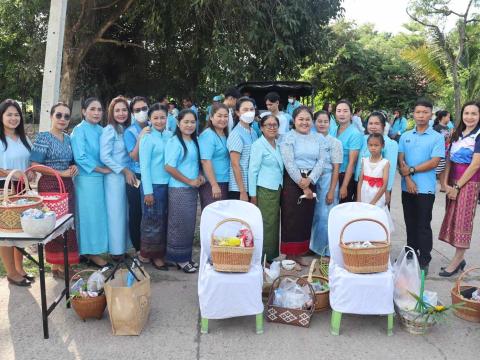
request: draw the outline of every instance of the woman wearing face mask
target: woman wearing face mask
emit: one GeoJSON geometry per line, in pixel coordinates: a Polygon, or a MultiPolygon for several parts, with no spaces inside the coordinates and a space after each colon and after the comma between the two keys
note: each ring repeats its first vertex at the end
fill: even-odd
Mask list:
{"type": "Polygon", "coordinates": [[[200,187],[200,198],[202,211],[208,205],[215,201],[228,199],[228,186],[230,163],[227,144],[228,106],[220,103],[212,105],[211,113],[206,128],[199,137],[200,153],[203,171],[208,181],[200,187]]]}
{"type": "Polygon", "coordinates": [[[127,101],[123,96],[118,96],[111,101],[108,110],[108,124],[103,130],[100,140],[100,159],[112,172],[105,175],[104,181],[106,208],[108,216],[109,252],[114,258],[118,260],[125,254],[129,235],[127,219],[127,205],[126,184],[134,187],[137,181],[135,175],[128,167],[130,160],[124,141],[124,134],[125,130],[130,124],[130,114],[127,101]]]}
{"type": "Polygon", "coordinates": [[[313,115],[307,106],[300,106],[293,112],[294,128],[284,136],[280,145],[280,150],[286,171],[284,175],[281,203],[281,252],[305,267],[308,263],[300,256],[307,252],[309,248],[315,203],[314,195],[315,185],[323,171],[325,154],[327,145],[325,137],[317,133],[311,133],[313,115]]]}
{"type": "MultiPolygon", "coordinates": [[[[65,132],[69,125],[71,111],[68,105],[60,102],[52,106],[50,113],[51,125],[50,131],[39,133],[36,138],[32,150],[30,158],[32,165],[44,165],[57,171],[62,178],[68,197],[68,213],[75,213],[75,191],[72,179],[78,174],[78,170],[74,162],[70,137],[65,132]]],[[[64,266],[63,237],[60,236],[45,245],[46,261],[52,264],[52,277],[64,279],[64,266]]],[[[43,173],[36,186],[39,192],[53,192],[58,191],[58,183],[55,176],[48,172],[40,169],[35,171],[43,173]]],[[[69,264],[77,264],[79,260],[77,240],[75,230],[71,229],[66,233],[68,250],[68,260],[69,264]]]]}
{"type": "Polygon", "coordinates": [[[150,134],[146,134],[141,140],[140,147],[140,165],[142,177],[142,195],[143,201],[141,233],[141,257],[150,259],[153,267],[159,270],[165,271],[169,270],[165,263],[167,239],[168,190],[168,184],[171,177],[165,169],[165,154],[167,141],[172,137],[172,133],[166,129],[168,118],[168,109],[163,105],[156,103],[149,108],[149,117],[152,127],[150,134]]]}
{"type": "MultiPolygon", "coordinates": [[[[7,99],[0,104],[0,186],[3,190],[5,179],[12,169],[25,170],[29,164],[31,145],[25,133],[23,117],[19,104],[13,100],[7,99]]],[[[12,247],[0,246],[0,254],[2,261],[7,273],[7,279],[10,284],[23,287],[30,286],[35,277],[26,273],[23,268],[23,255],[16,248],[12,247]]]]}
{"type": "Polygon", "coordinates": [[[361,147],[363,138],[361,133],[357,129],[351,122],[352,118],[352,104],[347,100],[343,99],[338,102],[335,110],[336,118],[339,124],[339,126],[334,136],[343,143],[343,161],[340,170],[339,178],[340,192],[340,203],[355,201],[356,185],[355,187],[354,174],[357,163],[358,154],[361,147]]]}
{"type": "Polygon", "coordinates": [[[103,109],[100,101],[96,98],[87,98],[82,105],[82,122],[74,128],[71,137],[71,141],[74,159],[78,169],[78,174],[74,180],[76,192],[76,215],[78,220],[76,228],[80,255],[86,256],[89,260],[90,265],[98,267],[106,266],[107,262],[99,255],[108,252],[108,234],[107,211],[105,202],[104,175],[111,173],[110,169],[103,164],[100,159],[100,138],[103,129],[99,124],[102,119],[103,109]]]}
{"type": "Polygon", "coordinates": [[[248,173],[248,183],[249,193],[252,203],[258,206],[262,214],[264,238],[263,241],[263,251],[266,255],[266,259],[270,264],[279,254],[279,233],[278,233],[280,222],[280,201],[281,189],[283,182],[283,162],[278,145],[277,140],[280,123],[278,118],[273,115],[267,115],[261,118],[260,125],[263,135],[252,145],[248,173]]]}
{"type": "Polygon", "coordinates": [[[196,135],[196,115],[194,111],[189,109],[184,109],[179,114],[177,127],[174,135],[167,143],[165,154],[165,169],[171,176],[169,180],[168,209],[167,258],[177,264],[178,269],[182,269],[186,273],[194,273],[199,265],[192,260],[192,250],[196,219],[198,188],[205,183],[205,179],[200,173],[200,156],[198,143],[196,135]]]}
{"type": "MultiPolygon", "coordinates": [[[[129,169],[133,172],[138,180],[142,179],[139,161],[139,147],[141,138],[151,130],[148,124],[148,103],[146,98],[141,96],[135,96],[130,103],[130,108],[132,123],[124,132],[124,140],[126,148],[130,157],[129,169]]],[[[140,249],[140,231],[142,215],[142,206],[140,190],[137,182],[134,186],[127,184],[128,212],[128,222],[130,238],[138,254],[141,261],[147,263],[148,259],[142,258],[139,253],[140,249]]]]}
{"type": "Polygon", "coordinates": [[[385,127],[387,120],[384,114],[378,111],[373,111],[367,119],[367,133],[363,138],[362,146],[359,153],[359,159],[357,162],[355,172],[355,181],[358,181],[361,170],[362,158],[369,158],[370,154],[367,142],[369,135],[374,134],[383,134],[385,144],[382,151],[382,157],[388,160],[390,165],[389,170],[389,175],[386,192],[385,193],[385,202],[388,207],[390,206],[391,196],[391,190],[392,190],[395,177],[395,172],[397,168],[398,152],[398,143],[386,135],[384,135],[385,127]]]}
{"type": "Polygon", "coordinates": [[[256,133],[251,126],[255,118],[255,107],[252,99],[247,97],[242,97],[237,101],[236,108],[236,114],[239,119],[238,123],[234,128],[228,138],[227,143],[227,147],[230,154],[230,159],[231,163],[229,181],[229,199],[239,199],[245,201],[249,201],[248,192],[248,169],[251,147],[253,143],[258,137],[256,133]]]}

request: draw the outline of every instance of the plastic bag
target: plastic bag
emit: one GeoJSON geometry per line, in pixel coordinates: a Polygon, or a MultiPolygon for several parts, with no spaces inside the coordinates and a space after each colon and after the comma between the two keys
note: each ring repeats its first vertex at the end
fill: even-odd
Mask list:
{"type": "Polygon", "coordinates": [[[278,261],[274,261],[270,266],[270,268],[264,268],[265,276],[265,282],[268,283],[273,283],[274,280],[280,276],[280,262],[278,261]]]}
{"type": "Polygon", "coordinates": [[[414,309],[417,301],[415,299],[410,293],[416,294],[418,296],[420,291],[421,279],[421,272],[417,256],[414,250],[409,247],[404,247],[400,253],[393,267],[394,275],[394,302],[400,309],[407,310],[414,309]]]}
{"type": "Polygon", "coordinates": [[[102,289],[103,289],[105,281],[105,277],[102,272],[99,270],[91,274],[87,282],[87,291],[92,292],[97,292],[97,293],[102,289]]]}
{"type": "Polygon", "coordinates": [[[288,278],[284,278],[280,283],[279,287],[275,290],[274,305],[276,306],[293,309],[300,309],[305,308],[311,305],[311,297],[310,292],[308,286],[303,286],[299,285],[295,279],[288,278]]]}

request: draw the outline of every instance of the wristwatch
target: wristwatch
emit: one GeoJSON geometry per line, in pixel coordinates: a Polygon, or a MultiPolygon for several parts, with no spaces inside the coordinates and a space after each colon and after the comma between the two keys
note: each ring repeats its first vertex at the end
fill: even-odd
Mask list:
{"type": "Polygon", "coordinates": [[[409,169],[409,173],[410,175],[414,175],[416,171],[415,167],[410,167],[409,169]]]}
{"type": "Polygon", "coordinates": [[[456,182],[453,186],[454,189],[458,191],[460,190],[460,187],[456,182]]]}

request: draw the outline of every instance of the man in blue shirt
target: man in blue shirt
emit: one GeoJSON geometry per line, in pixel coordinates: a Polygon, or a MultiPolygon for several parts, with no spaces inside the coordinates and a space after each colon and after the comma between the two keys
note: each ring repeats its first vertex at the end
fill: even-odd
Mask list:
{"type": "Polygon", "coordinates": [[[394,111],[394,119],[391,127],[389,131],[389,137],[394,140],[398,142],[400,138],[400,137],[407,129],[407,122],[406,118],[402,116],[402,111],[398,109],[394,111]]]}
{"type": "Polygon", "coordinates": [[[290,94],[288,97],[287,113],[291,116],[292,116],[294,110],[300,106],[302,104],[296,99],[295,95],[290,94]]]}
{"type": "Polygon", "coordinates": [[[441,158],[445,158],[445,151],[444,138],[430,127],[428,123],[432,115],[433,105],[427,100],[418,100],[415,104],[413,116],[416,124],[415,128],[404,133],[400,138],[398,164],[402,180],[402,202],[407,234],[407,244],[417,252],[420,266],[427,274],[433,243],[433,238],[431,226],[432,211],[435,198],[436,184],[435,170],[441,158]]]}
{"type": "Polygon", "coordinates": [[[267,109],[272,115],[276,116],[279,121],[278,135],[282,135],[290,131],[290,125],[292,118],[289,114],[279,110],[280,100],[280,95],[276,92],[269,92],[265,97],[265,102],[267,109]]]}

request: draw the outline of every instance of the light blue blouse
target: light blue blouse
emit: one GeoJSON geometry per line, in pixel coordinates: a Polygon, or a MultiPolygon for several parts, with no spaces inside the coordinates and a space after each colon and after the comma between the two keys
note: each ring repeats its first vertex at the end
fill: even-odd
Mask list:
{"type": "Polygon", "coordinates": [[[274,149],[263,136],[254,142],[251,148],[251,153],[249,162],[248,177],[248,191],[250,196],[256,196],[257,185],[271,190],[278,190],[279,186],[283,186],[283,162],[278,144],[278,142],[274,149]]]}
{"type": "Polygon", "coordinates": [[[60,140],[50,132],[40,132],[35,139],[34,145],[33,145],[30,157],[30,161],[39,163],[52,168],[58,171],[62,171],[68,169],[73,163],[73,155],[70,138],[67,134],[63,134],[63,141],[60,140]]]}
{"type": "MultiPolygon", "coordinates": [[[[196,179],[199,175],[199,169],[198,150],[196,145],[193,140],[185,141],[185,144],[187,148],[187,153],[184,157],[185,152],[177,136],[173,136],[168,140],[165,151],[165,164],[175,168],[183,175],[191,180],[196,179]]],[[[169,187],[190,187],[189,185],[177,180],[172,175],[169,180],[169,187]]]]}
{"type": "Polygon", "coordinates": [[[121,173],[123,169],[127,168],[131,162],[124,142],[123,133],[118,133],[113,126],[114,125],[108,124],[103,130],[100,140],[100,160],[116,174],[121,173]]]}
{"type": "MultiPolygon", "coordinates": [[[[396,169],[397,169],[398,153],[398,143],[387,136],[383,136],[385,141],[385,145],[382,151],[382,157],[386,159],[390,162],[389,177],[387,186],[387,190],[391,191],[394,182],[396,169]]],[[[355,170],[355,180],[358,181],[361,170],[362,158],[366,158],[370,157],[370,151],[369,153],[367,142],[369,135],[364,135],[362,147],[359,153],[358,159],[355,170]]]]}
{"type": "Polygon", "coordinates": [[[211,160],[212,165],[215,176],[217,182],[228,182],[229,180],[230,159],[227,147],[227,138],[224,136],[219,136],[215,131],[210,128],[205,129],[199,137],[200,155],[202,160],[211,160]]]}
{"type": "Polygon", "coordinates": [[[172,133],[168,130],[164,130],[161,132],[152,127],[151,133],[146,135],[141,139],[139,151],[139,156],[143,190],[144,194],[153,194],[153,184],[168,184],[170,179],[170,175],[165,169],[165,151],[168,140],[172,137],[172,133]]]}
{"type": "Polygon", "coordinates": [[[327,141],[324,136],[318,133],[300,134],[296,130],[292,130],[281,138],[280,149],[285,168],[294,182],[297,183],[301,180],[301,175],[300,170],[311,170],[309,177],[313,183],[316,183],[323,170],[325,159],[325,149],[328,145],[327,141]]]}
{"type": "Polygon", "coordinates": [[[79,171],[79,175],[88,176],[104,176],[101,173],[94,171],[96,167],[100,167],[104,166],[100,159],[100,139],[103,129],[99,124],[92,124],[85,120],[81,120],[83,121],[74,128],[71,137],[71,141],[74,159],[79,171]]]}
{"type": "Polygon", "coordinates": [[[363,139],[363,135],[358,131],[355,125],[351,124],[338,136],[338,128],[335,134],[335,137],[342,142],[343,148],[343,161],[340,167],[339,173],[343,173],[346,171],[349,161],[349,152],[352,151],[361,149],[363,139]]]}

